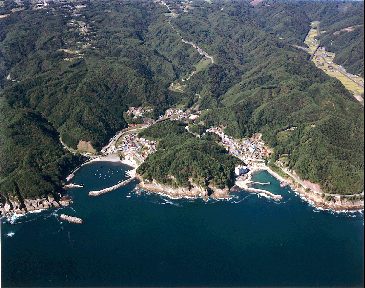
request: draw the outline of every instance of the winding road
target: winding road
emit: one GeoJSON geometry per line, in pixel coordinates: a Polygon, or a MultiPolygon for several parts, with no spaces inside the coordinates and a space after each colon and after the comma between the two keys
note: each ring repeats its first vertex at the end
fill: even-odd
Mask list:
{"type": "MultiPolygon", "coordinates": [[[[180,32],[173,26],[170,19],[169,18],[168,22],[172,29],[178,36],[184,44],[187,44],[194,48],[197,52],[205,58],[209,60],[211,64],[214,64],[214,57],[210,55],[204,50],[195,43],[187,40],[182,37],[180,32]]],[[[179,14],[175,13],[168,4],[164,1],[158,1],[159,4],[163,6],[167,7],[168,11],[173,15],[175,15],[176,18],[177,16],[178,18],[179,14]]],[[[189,75],[187,78],[183,78],[182,81],[183,82],[190,80],[190,79],[196,72],[194,69],[189,75]]]]}

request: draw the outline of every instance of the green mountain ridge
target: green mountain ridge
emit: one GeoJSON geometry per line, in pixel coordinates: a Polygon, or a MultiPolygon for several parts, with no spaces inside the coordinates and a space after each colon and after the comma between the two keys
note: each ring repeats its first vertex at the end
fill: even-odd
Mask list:
{"type": "MultiPolygon", "coordinates": [[[[149,1],[82,1],[86,5],[76,17],[60,4],[53,4],[53,12],[23,10],[0,20],[0,85],[3,89],[1,105],[5,112],[2,127],[1,163],[10,163],[0,171],[0,189],[3,200],[11,195],[21,198],[34,198],[60,190],[62,179],[70,169],[77,160],[63,150],[58,140],[59,136],[68,145],[75,148],[79,140],[89,141],[99,150],[114,133],[127,125],[122,115],[131,106],[152,105],[156,117],[170,107],[177,105],[192,106],[197,101],[202,109],[209,109],[201,116],[206,126],[225,124],[227,133],[239,137],[262,131],[264,139],[275,151],[273,160],[286,153],[289,158],[289,167],[294,169],[305,179],[320,183],[325,192],[350,194],[363,191],[363,144],[364,128],[363,109],[338,81],[327,76],[313,65],[305,52],[292,47],[293,43],[301,46],[309,27],[310,21],[320,19],[323,31],[337,20],[344,21],[343,25],[357,25],[359,9],[364,3],[348,3],[344,16],[337,13],[344,3],[290,2],[266,2],[253,8],[248,2],[239,1],[210,3],[196,1],[193,9],[174,18],[167,18],[165,8],[149,1]],[[168,19],[183,38],[196,43],[214,57],[214,62],[194,75],[188,82],[183,94],[169,90],[170,84],[189,73],[202,57],[191,46],[184,44],[169,23],[168,19]],[[85,36],[68,23],[73,19],[87,23],[88,31],[85,36]],[[29,157],[41,157],[42,161],[35,170],[30,161],[25,161],[24,151],[31,151],[29,157]],[[18,142],[19,127],[32,132],[31,137],[18,142]],[[21,175],[26,175],[31,179],[42,178],[44,189],[39,189],[39,180],[24,182],[21,175]],[[59,49],[82,50],[80,59],[59,49]],[[279,137],[281,131],[293,126],[299,127],[284,137],[279,137]],[[355,15],[346,22],[346,15],[355,15]],[[80,48],[82,44],[89,44],[88,48],[80,48]],[[5,80],[9,74],[14,81],[5,80]],[[67,57],[76,59],[65,62],[67,57]]],[[[364,58],[357,49],[338,54],[339,59],[352,59],[347,61],[355,71],[364,58]]],[[[350,37],[347,41],[358,47],[357,37],[350,37]]],[[[176,6],[179,2],[167,1],[176,6]]]]}

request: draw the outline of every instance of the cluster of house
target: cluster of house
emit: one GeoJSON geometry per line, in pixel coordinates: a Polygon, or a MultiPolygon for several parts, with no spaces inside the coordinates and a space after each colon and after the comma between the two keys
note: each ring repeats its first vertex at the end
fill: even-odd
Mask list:
{"type": "Polygon", "coordinates": [[[250,171],[248,167],[249,166],[243,165],[238,165],[240,166],[236,166],[235,169],[235,175],[237,176],[241,176],[248,173],[250,171]]]}
{"type": "Polygon", "coordinates": [[[292,126],[284,130],[284,132],[288,132],[295,131],[297,128],[297,126],[292,126]]]}
{"type": "Polygon", "coordinates": [[[189,11],[189,10],[193,9],[193,1],[185,0],[181,2],[180,7],[184,13],[188,13],[189,11]]]}
{"type": "Polygon", "coordinates": [[[84,1],[78,0],[80,1],[66,0],[35,0],[38,2],[43,2],[45,7],[48,6],[48,3],[53,2],[59,4],[63,4],[62,8],[67,8],[67,9],[72,11],[73,9],[73,13],[76,13],[81,9],[86,7],[86,4],[82,4],[81,2],[86,2],[84,1]],[[74,5],[77,1],[79,4],[74,5]]]}
{"type": "Polygon", "coordinates": [[[33,0],[33,9],[46,9],[52,13],[59,13],[60,11],[64,13],[65,17],[69,19],[66,24],[67,30],[75,34],[75,32],[79,35],[76,43],[74,40],[70,41],[65,40],[65,48],[58,50],[65,54],[64,61],[70,61],[83,58],[83,50],[90,48],[96,48],[92,46],[95,41],[95,33],[89,23],[85,22],[86,21],[82,14],[82,10],[86,7],[86,1],[58,0],[57,1],[51,0],[33,0]],[[57,12],[56,12],[55,7],[57,7],[57,12]]]}
{"type": "Polygon", "coordinates": [[[189,11],[190,10],[194,8],[193,5],[193,1],[189,0],[179,1],[158,0],[154,0],[154,3],[156,3],[166,7],[169,11],[172,17],[176,17],[180,14],[178,13],[188,13],[189,11]]]}
{"type": "Polygon", "coordinates": [[[149,113],[153,111],[153,108],[147,107],[130,107],[126,113],[127,113],[127,115],[135,119],[143,117],[146,113],[149,113]]]}
{"type": "Polygon", "coordinates": [[[162,0],[154,0],[154,3],[158,4],[162,6],[165,6],[168,10],[171,15],[171,16],[175,17],[179,16],[178,15],[176,10],[171,8],[170,6],[171,4],[169,5],[166,1],[162,0]]]}
{"type": "Polygon", "coordinates": [[[159,118],[160,120],[165,119],[175,120],[184,121],[194,121],[200,117],[201,111],[197,111],[191,112],[187,110],[185,111],[181,109],[175,108],[170,108],[165,111],[165,114],[160,116],[159,118]]]}
{"type": "MultiPolygon", "coordinates": [[[[74,8],[86,7],[86,6],[79,4],[74,6],[74,3],[77,2],[77,1],[69,0],[32,0],[30,1],[33,10],[36,10],[49,8],[50,4],[65,5],[61,7],[64,8],[68,8],[71,10],[74,8]]],[[[17,5],[23,5],[23,1],[21,0],[18,0],[14,1],[17,5]]],[[[78,2],[82,2],[80,1],[78,1],[78,2]]]]}
{"type": "Polygon", "coordinates": [[[119,137],[118,143],[116,147],[116,151],[122,154],[125,158],[134,160],[138,163],[142,163],[148,156],[156,151],[156,142],[148,140],[144,138],[138,137],[138,132],[130,132],[132,133],[127,133],[120,138],[119,137]]]}
{"type": "Polygon", "coordinates": [[[48,6],[48,2],[50,1],[44,0],[40,0],[36,1],[31,1],[32,7],[32,9],[36,10],[40,9],[43,9],[47,7],[48,6]]]}
{"type": "Polygon", "coordinates": [[[245,163],[249,164],[261,162],[264,162],[266,158],[270,155],[270,151],[265,145],[265,144],[261,139],[261,134],[254,134],[251,138],[245,139],[235,139],[225,134],[223,128],[219,127],[213,127],[208,129],[207,128],[207,132],[213,133],[217,135],[221,138],[221,142],[230,154],[240,159],[245,163]]]}
{"type": "Polygon", "coordinates": [[[327,68],[328,68],[329,71],[334,71],[334,66],[331,65],[333,62],[335,55],[334,53],[329,52],[325,50],[325,47],[319,47],[316,52],[314,56],[315,57],[314,59],[316,63],[316,65],[321,66],[325,66],[326,62],[329,64],[328,67],[323,69],[325,70],[323,71],[327,71],[327,68]]]}
{"type": "Polygon", "coordinates": [[[345,76],[349,78],[357,84],[362,87],[364,87],[364,80],[360,77],[356,75],[353,75],[349,73],[340,65],[334,63],[335,53],[330,52],[326,51],[325,47],[319,47],[315,55],[315,64],[322,67],[323,71],[328,72],[326,71],[333,72],[337,71],[339,72],[345,76]]]}

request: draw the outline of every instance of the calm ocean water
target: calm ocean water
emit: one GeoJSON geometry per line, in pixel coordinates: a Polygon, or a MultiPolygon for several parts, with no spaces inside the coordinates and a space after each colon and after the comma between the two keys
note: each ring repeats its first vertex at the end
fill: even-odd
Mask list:
{"type": "Polygon", "coordinates": [[[97,162],[84,166],[73,179],[73,183],[84,184],[84,188],[74,189],[71,193],[74,199],[74,205],[62,209],[32,214],[16,219],[14,224],[2,221],[2,283],[4,287],[17,286],[215,286],[363,286],[364,219],[362,214],[347,215],[315,210],[286,188],[280,188],[278,181],[266,172],[257,173],[253,179],[259,182],[271,182],[263,188],[284,196],[283,202],[279,203],[244,192],[237,193],[231,201],[174,200],[146,193],[138,195],[133,191],[135,183],[96,198],[87,197],[88,191],[113,185],[123,176],[127,167],[118,163],[97,162]],[[65,213],[83,218],[85,223],[77,225],[59,221],[56,216],[65,213]]]}

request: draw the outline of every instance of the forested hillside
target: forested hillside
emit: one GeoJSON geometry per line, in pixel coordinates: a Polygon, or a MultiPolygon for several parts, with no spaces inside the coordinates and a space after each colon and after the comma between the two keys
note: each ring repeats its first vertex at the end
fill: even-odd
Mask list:
{"type": "MultiPolygon", "coordinates": [[[[351,96],[337,80],[328,77],[309,62],[306,54],[292,47],[292,39],[286,40],[272,32],[268,34],[251,28],[247,24],[256,20],[255,9],[260,9],[260,14],[265,13],[264,9],[273,9],[273,5],[256,8],[240,3],[232,3],[229,10],[214,9],[210,14],[203,10],[195,10],[189,16],[176,18],[176,23],[186,35],[195,35],[199,44],[216,56],[216,64],[198,75],[191,82],[190,91],[204,96],[201,102],[202,107],[217,107],[204,115],[207,126],[220,124],[228,127],[226,131],[236,136],[247,136],[257,131],[263,132],[264,138],[271,146],[275,147],[275,160],[284,154],[288,159],[289,168],[294,168],[303,178],[320,183],[324,190],[331,193],[351,193],[363,190],[363,109],[359,104],[352,100],[351,96]],[[281,132],[290,127],[296,127],[296,133],[288,132],[283,138],[281,132]]],[[[284,9],[279,5],[280,10],[284,9]]]]}
{"type": "Polygon", "coordinates": [[[38,113],[25,108],[10,109],[5,102],[1,99],[0,117],[1,147],[0,159],[1,165],[0,170],[2,191],[1,196],[2,200],[10,194],[17,197],[21,203],[24,195],[28,198],[35,198],[52,194],[55,199],[59,199],[58,192],[60,192],[61,183],[69,171],[81,163],[83,157],[75,156],[65,152],[58,140],[58,132],[38,113]]]}
{"type": "Polygon", "coordinates": [[[176,122],[166,121],[157,124],[143,131],[140,136],[153,140],[159,140],[157,152],[149,156],[147,160],[138,168],[137,172],[141,174],[146,179],[153,180],[176,187],[189,187],[194,184],[206,188],[210,185],[217,188],[231,188],[234,184],[234,166],[242,162],[227,153],[227,151],[216,143],[214,137],[207,135],[201,138],[197,138],[189,133],[185,129],[185,124],[176,122]]]}
{"type": "Polygon", "coordinates": [[[345,67],[350,73],[364,76],[364,9],[363,2],[343,1],[344,2],[328,1],[266,1],[255,8],[261,16],[260,26],[269,32],[275,35],[284,42],[298,45],[302,45],[311,21],[321,21],[320,31],[324,31],[320,38],[321,46],[325,46],[327,50],[336,53],[335,62],[345,67]]]}
{"type": "MultiPolygon", "coordinates": [[[[23,11],[9,12],[17,5],[12,1],[6,0],[0,9],[0,14],[10,14],[0,19],[0,67],[1,103],[3,111],[1,156],[0,187],[2,196],[35,197],[60,190],[61,180],[77,160],[62,148],[59,137],[69,146],[75,148],[80,140],[89,141],[95,149],[100,149],[114,133],[127,126],[122,114],[131,106],[147,105],[153,107],[155,118],[169,107],[180,104],[188,107],[197,103],[204,112],[202,118],[206,126],[223,124],[227,126],[226,132],[238,136],[247,136],[255,132],[262,132],[266,141],[275,149],[275,159],[287,154],[290,168],[295,168],[302,177],[320,183],[325,190],[331,193],[355,193],[363,190],[363,109],[337,80],[331,79],[313,65],[305,52],[294,48],[292,44],[301,45],[312,20],[320,20],[323,26],[335,28],[334,23],[356,13],[362,3],[350,4],[345,15],[340,17],[336,11],[343,4],[329,3],[264,2],[255,7],[244,1],[218,2],[194,1],[193,7],[186,12],[178,11],[178,17],[170,16],[166,7],[150,1],[83,1],[59,4],[53,3],[43,9],[35,9],[27,2],[23,11]],[[181,41],[181,37],[197,44],[214,57],[214,63],[199,67],[202,56],[191,46],[181,41]],[[170,84],[196,69],[200,69],[185,85],[185,90],[178,92],[171,91],[170,84]],[[296,131],[286,133],[284,138],[282,131],[293,126],[297,127],[296,131]],[[322,14],[320,7],[328,7],[322,14]]],[[[338,53],[339,59],[344,58],[356,69],[363,59],[355,48],[351,57],[338,53]]],[[[178,6],[179,1],[167,1],[173,6],[178,6]]],[[[350,20],[343,25],[353,25],[350,20]]]]}
{"type": "Polygon", "coordinates": [[[349,6],[339,7],[338,10],[339,17],[325,21],[326,22],[321,23],[321,30],[325,30],[320,39],[321,45],[326,46],[328,50],[336,53],[335,62],[342,65],[351,73],[364,76],[364,10],[359,3],[356,7],[349,6]]]}

